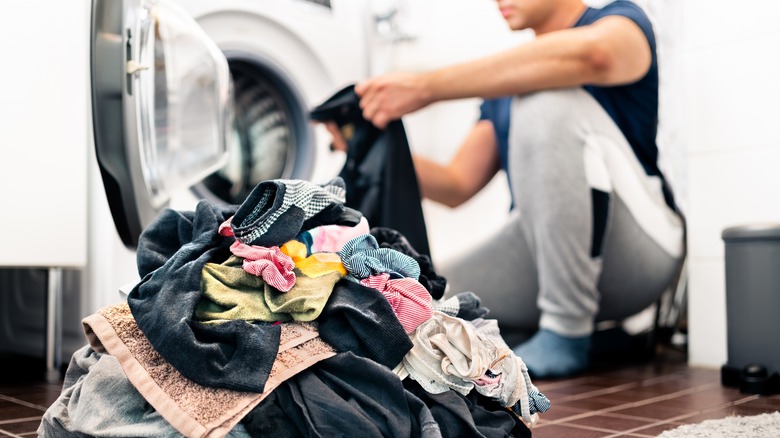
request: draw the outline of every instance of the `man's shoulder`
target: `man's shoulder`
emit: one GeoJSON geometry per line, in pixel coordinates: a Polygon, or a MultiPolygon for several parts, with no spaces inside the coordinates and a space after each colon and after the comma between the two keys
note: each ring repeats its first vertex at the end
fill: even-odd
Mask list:
{"type": "Polygon", "coordinates": [[[654,36],[651,21],[641,7],[632,1],[626,0],[616,0],[600,8],[590,8],[585,12],[576,25],[577,26],[583,26],[592,24],[604,18],[612,16],[620,16],[628,18],[637,24],[642,30],[653,45],[654,36]]]}
{"type": "Polygon", "coordinates": [[[619,15],[638,20],[648,20],[647,15],[641,7],[632,1],[628,0],[616,0],[596,10],[597,19],[613,15],[619,15]]]}

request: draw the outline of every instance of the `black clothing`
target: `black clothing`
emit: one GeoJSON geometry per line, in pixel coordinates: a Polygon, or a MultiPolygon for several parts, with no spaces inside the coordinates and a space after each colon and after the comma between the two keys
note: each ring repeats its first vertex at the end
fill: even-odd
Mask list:
{"type": "Polygon", "coordinates": [[[347,185],[346,206],[361,211],[370,225],[392,228],[402,233],[419,253],[429,255],[430,251],[421,203],[421,196],[403,123],[399,120],[392,121],[383,131],[362,117],[358,96],[354,92],[354,86],[349,86],[339,91],[311,112],[311,118],[320,121],[333,121],[345,131],[350,131],[346,138],[348,145],[347,160],[339,175],[347,185]]]}

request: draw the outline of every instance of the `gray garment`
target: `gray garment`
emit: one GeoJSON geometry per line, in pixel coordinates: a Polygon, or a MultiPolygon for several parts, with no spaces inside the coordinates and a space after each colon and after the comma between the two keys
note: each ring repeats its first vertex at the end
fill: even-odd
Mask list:
{"type": "MultiPolygon", "coordinates": [[[[184,437],[156,411],[145,400],[126,377],[117,359],[113,356],[96,352],[86,345],[74,353],[66,373],[61,394],[58,398],[47,410],[38,429],[38,437],[184,437]]],[[[249,437],[243,426],[240,424],[229,433],[228,437],[249,437]]]]}
{"type": "Polygon", "coordinates": [[[468,290],[479,294],[483,304],[506,330],[532,330],[542,326],[563,335],[582,336],[593,332],[594,321],[623,319],[642,310],[657,300],[678,271],[683,255],[683,224],[681,218],[664,203],[659,177],[647,176],[623,135],[601,106],[581,88],[574,88],[534,93],[514,98],[509,139],[509,166],[516,209],[506,224],[477,248],[443,264],[440,271],[450,284],[450,294],[468,290]],[[594,257],[594,189],[609,198],[602,249],[594,257]]]}

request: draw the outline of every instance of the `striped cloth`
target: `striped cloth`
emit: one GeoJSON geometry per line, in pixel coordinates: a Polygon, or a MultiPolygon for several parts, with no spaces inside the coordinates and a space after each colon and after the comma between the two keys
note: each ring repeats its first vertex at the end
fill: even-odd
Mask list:
{"type": "Polygon", "coordinates": [[[295,267],[295,263],[291,257],[281,251],[279,247],[264,247],[245,244],[237,240],[230,247],[231,252],[236,256],[244,259],[242,266],[247,273],[260,277],[267,283],[282,292],[287,292],[295,285],[296,277],[293,271],[295,267]]]}
{"type": "Polygon", "coordinates": [[[389,274],[385,273],[363,279],[360,283],[365,286],[379,290],[389,302],[394,312],[407,333],[411,333],[422,323],[428,320],[432,314],[431,303],[432,299],[430,294],[418,281],[411,278],[391,279],[389,274]]]}
{"type": "Polygon", "coordinates": [[[338,253],[344,266],[351,275],[359,279],[363,279],[375,275],[388,272],[392,278],[412,278],[416,281],[420,275],[420,267],[416,260],[409,256],[390,248],[380,248],[375,238],[370,233],[350,239],[338,253]]]}

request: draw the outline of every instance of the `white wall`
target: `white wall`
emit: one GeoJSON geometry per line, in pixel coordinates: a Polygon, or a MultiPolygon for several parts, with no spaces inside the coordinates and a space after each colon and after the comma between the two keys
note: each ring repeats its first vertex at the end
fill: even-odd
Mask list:
{"type": "MultiPolygon", "coordinates": [[[[635,0],[647,10],[657,34],[661,79],[659,142],[660,163],[686,213],[689,227],[689,324],[690,360],[691,364],[718,367],[726,361],[726,334],[724,248],[720,234],[725,227],[738,224],[772,221],[780,222],[780,204],[777,193],[780,189],[780,173],[775,170],[780,159],[780,112],[774,108],[780,100],[780,58],[780,28],[773,19],[780,13],[780,3],[763,0],[746,0],[738,7],[721,0],[635,0]]],[[[430,0],[414,4],[422,23],[417,41],[399,46],[392,67],[404,70],[422,70],[486,54],[531,38],[530,34],[510,34],[491,1],[461,0],[430,0]]],[[[509,201],[502,174],[481,195],[454,211],[426,201],[425,210],[434,258],[443,259],[463,251],[503,222],[509,201]],[[462,230],[469,229],[469,241],[463,245],[462,230]]],[[[413,150],[446,162],[478,114],[475,100],[438,104],[405,118],[413,150]]],[[[590,0],[591,5],[603,4],[608,0],[590,0]]]]}
{"type": "Polygon", "coordinates": [[[763,0],[745,0],[737,7],[729,2],[706,0],[684,0],[682,49],[678,60],[685,68],[678,89],[682,96],[683,108],[681,123],[684,127],[684,140],[688,153],[690,275],[689,309],[690,363],[717,366],[727,361],[726,338],[724,246],[720,236],[723,229],[732,225],[770,221],[780,222],[780,204],[777,200],[780,181],[777,165],[780,161],[780,128],[777,105],[780,100],[780,59],[777,48],[780,43],[780,30],[774,18],[780,13],[780,3],[763,0]]]}
{"type": "MultiPolygon", "coordinates": [[[[410,71],[425,70],[486,55],[531,39],[533,34],[526,32],[513,33],[507,27],[492,0],[428,0],[424,2],[406,2],[413,32],[416,36],[416,40],[396,45],[389,56],[388,69],[410,71]]],[[[507,216],[510,200],[504,174],[501,173],[477,196],[461,207],[453,209],[425,200],[423,204],[433,258],[440,261],[466,251],[469,246],[476,244],[501,225],[507,216]],[[468,239],[463,238],[464,230],[468,230],[468,239]]],[[[415,152],[443,163],[449,161],[479,115],[477,98],[435,104],[404,118],[411,149],[415,152]]]]}

